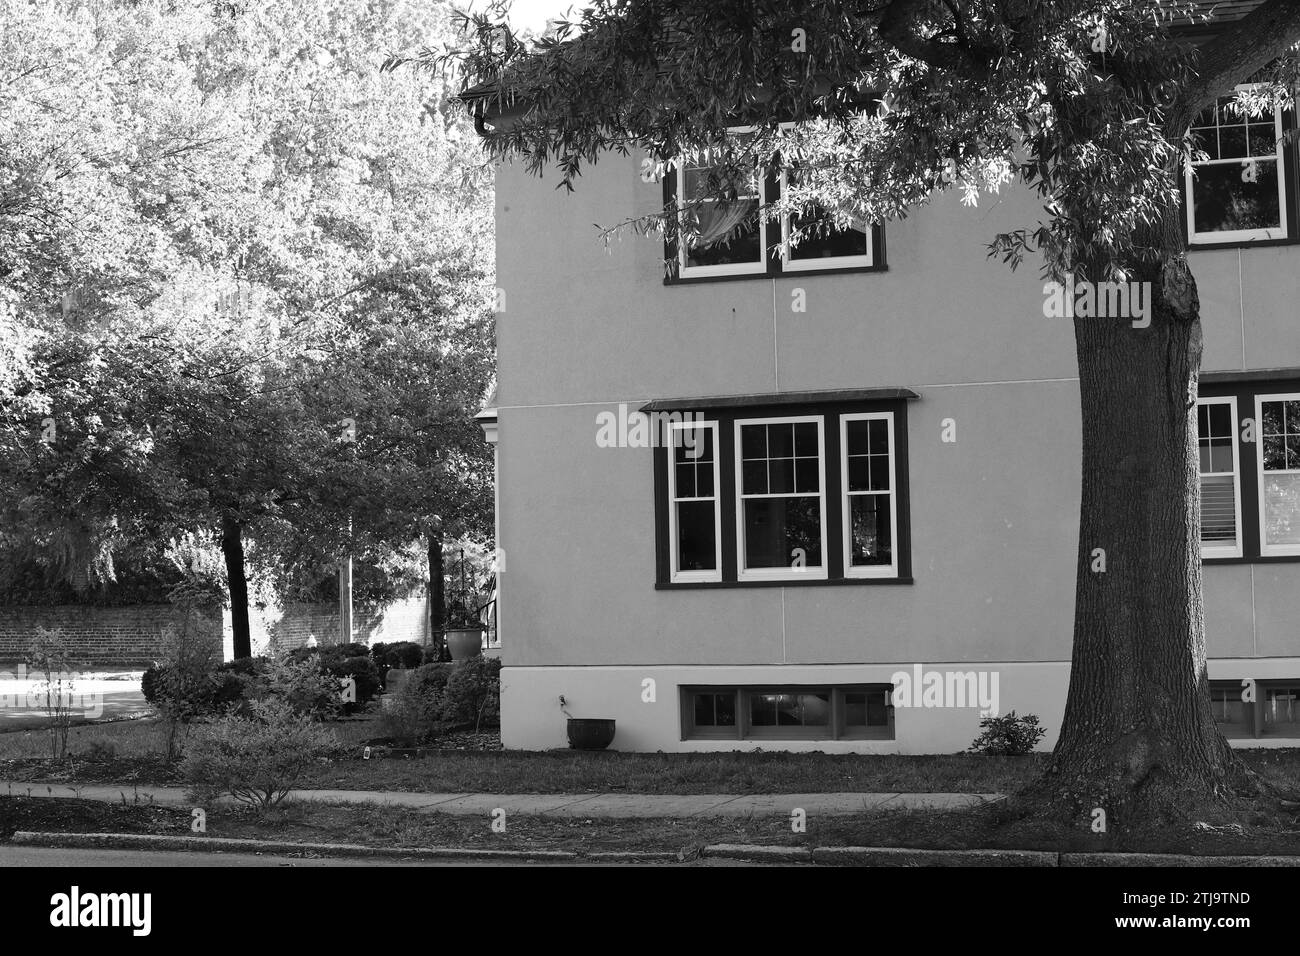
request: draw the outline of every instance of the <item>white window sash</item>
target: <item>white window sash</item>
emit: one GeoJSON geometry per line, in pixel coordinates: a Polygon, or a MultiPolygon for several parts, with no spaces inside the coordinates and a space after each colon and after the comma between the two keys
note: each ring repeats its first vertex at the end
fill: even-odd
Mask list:
{"type": "MultiPolygon", "coordinates": [[[[846,268],[860,268],[874,265],[874,229],[868,227],[866,234],[866,251],[865,255],[828,257],[800,260],[792,258],[792,254],[797,248],[790,245],[791,227],[791,216],[785,215],[781,218],[782,234],[782,272],[796,272],[846,268]]],[[[780,175],[780,193],[783,198],[786,194],[788,183],[788,170],[783,168],[780,175]]]]}
{"type": "Polygon", "coordinates": [[[670,422],[669,434],[675,438],[675,432],[690,429],[707,429],[713,432],[713,495],[708,497],[678,498],[676,494],[676,478],[675,441],[670,441],[667,451],[668,461],[668,478],[670,577],[670,583],[707,582],[720,582],[722,578],[722,561],[720,459],[719,427],[717,421],[701,422],[670,422]],[[680,565],[678,505],[683,502],[712,501],[714,514],[715,568],[711,570],[680,571],[680,565]]]}
{"type": "Polygon", "coordinates": [[[1300,555],[1300,545],[1270,545],[1267,540],[1267,530],[1266,526],[1267,506],[1265,495],[1265,475],[1300,475],[1300,469],[1273,470],[1266,473],[1264,467],[1264,430],[1262,409],[1265,403],[1295,401],[1300,401],[1300,391],[1295,393],[1261,394],[1255,395],[1256,453],[1258,492],[1258,512],[1260,556],[1291,556],[1300,555]]]}
{"type": "MultiPolygon", "coordinates": [[[[1230,410],[1231,441],[1233,470],[1230,475],[1233,479],[1234,497],[1234,528],[1235,546],[1206,545],[1202,538],[1201,545],[1201,558],[1243,557],[1242,488],[1239,454],[1239,423],[1235,397],[1227,396],[1198,399],[1197,405],[1199,422],[1199,408],[1203,405],[1228,405],[1230,410]]],[[[1199,429],[1198,427],[1198,478],[1229,476],[1227,472],[1199,472],[1199,429]]]]}
{"type": "Polygon", "coordinates": [[[894,426],[894,416],[892,412],[872,412],[840,415],[840,458],[842,505],[842,548],[844,576],[848,578],[893,578],[898,576],[899,547],[897,537],[897,483],[894,426]],[[852,421],[865,421],[884,420],[887,424],[889,467],[889,492],[849,492],[847,424],[852,421]],[[852,566],[851,515],[851,498],[867,495],[889,494],[891,561],[890,565],[852,566]]]}
{"type": "MultiPolygon", "coordinates": [[[[1285,145],[1283,140],[1282,113],[1280,107],[1274,107],[1275,149],[1273,154],[1198,162],[1189,161],[1185,163],[1185,184],[1188,242],[1194,244],[1279,239],[1288,238],[1286,179],[1284,157],[1285,145]],[[1276,162],[1278,190],[1280,225],[1275,228],[1202,232],[1195,231],[1194,169],[1208,166],[1236,164],[1239,169],[1249,159],[1267,162],[1276,162]]],[[[1252,88],[1252,84],[1238,85],[1237,90],[1252,88]]]]}
{"type": "Polygon", "coordinates": [[[737,419],[734,424],[734,453],[737,566],[737,581],[788,580],[824,580],[828,577],[826,482],[825,478],[826,454],[824,415],[777,417],[737,419]],[[744,502],[751,499],[813,497],[811,493],[745,494],[743,490],[743,468],[741,432],[743,426],[777,424],[794,424],[815,422],[818,429],[819,492],[815,495],[819,500],[819,522],[821,561],[820,566],[761,568],[746,568],[745,525],[744,502]]]}
{"type": "MultiPolygon", "coordinates": [[[[756,262],[698,266],[688,266],[688,246],[685,237],[678,235],[678,274],[680,278],[698,278],[739,275],[763,274],[767,272],[768,249],[767,244],[767,219],[764,213],[767,203],[767,178],[762,170],[754,172],[759,206],[759,234],[760,256],[756,262]]],[[[685,180],[686,163],[678,162],[675,174],[677,185],[677,206],[680,214],[686,209],[685,180]]],[[[729,128],[728,133],[741,134],[754,131],[754,126],[729,128]]]]}

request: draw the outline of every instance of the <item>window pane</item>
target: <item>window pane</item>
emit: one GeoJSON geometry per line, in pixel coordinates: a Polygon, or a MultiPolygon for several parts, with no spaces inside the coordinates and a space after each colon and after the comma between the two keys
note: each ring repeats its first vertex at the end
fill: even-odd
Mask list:
{"type": "Polygon", "coordinates": [[[794,492],[794,458],[772,458],[769,463],[769,492],[775,494],[786,494],[794,492]]]}
{"type": "Polygon", "coordinates": [[[1264,733],[1286,736],[1300,736],[1300,687],[1272,687],[1266,689],[1264,703],[1264,733]]]}
{"type": "Polygon", "coordinates": [[[742,466],[742,494],[766,494],[768,490],[768,469],[766,460],[757,460],[755,461],[743,461],[742,466]]]}
{"type": "Polygon", "coordinates": [[[845,453],[849,455],[861,455],[869,453],[868,428],[870,422],[866,420],[850,420],[845,423],[846,437],[846,446],[845,453]]]}
{"type": "Polygon", "coordinates": [[[1282,220],[1279,201],[1276,160],[1253,159],[1253,182],[1242,178],[1248,172],[1241,164],[1195,165],[1193,183],[1195,229],[1198,233],[1209,232],[1280,228],[1282,220]]]}
{"type": "Polygon", "coordinates": [[[844,698],[844,704],[845,724],[846,728],[858,728],[867,726],[867,695],[863,693],[845,693],[844,698]]]}
{"type": "Polygon", "coordinates": [[[795,460],[795,471],[796,479],[795,492],[815,494],[820,491],[820,477],[819,458],[800,458],[795,460]]]}
{"type": "Polygon", "coordinates": [[[741,439],[742,459],[760,459],[766,457],[767,451],[767,434],[766,427],[762,425],[746,425],[741,427],[741,439]]]}
{"type": "Polygon", "coordinates": [[[704,194],[721,192],[724,198],[704,200],[687,208],[686,213],[698,233],[686,250],[686,265],[690,267],[761,262],[763,257],[759,217],[759,188],[755,177],[734,175],[709,185],[708,167],[688,167],[683,172],[683,202],[688,202],[704,194]]]}
{"type": "Polygon", "coordinates": [[[867,694],[867,721],[869,726],[884,726],[888,724],[889,713],[892,708],[889,697],[889,691],[881,691],[867,694]]]}
{"type": "Polygon", "coordinates": [[[768,431],[768,456],[775,458],[788,458],[794,456],[794,424],[773,424],[766,426],[768,431]]]}
{"type": "Polygon", "coordinates": [[[675,497],[680,498],[692,498],[697,496],[695,480],[696,468],[691,464],[678,464],[675,468],[675,497]]]}
{"type": "Polygon", "coordinates": [[[892,549],[889,495],[852,495],[847,499],[850,510],[850,531],[852,535],[850,557],[852,566],[890,565],[892,561],[892,549]]]}
{"type": "Polygon", "coordinates": [[[792,552],[797,548],[804,549],[807,567],[820,567],[822,563],[821,547],[820,502],[818,497],[809,496],[793,498],[749,499],[744,502],[745,568],[767,568],[790,567],[794,559],[792,552]]]}
{"type": "MultiPolygon", "coordinates": [[[[824,207],[813,205],[806,215],[793,215],[790,219],[790,229],[798,244],[790,249],[790,259],[800,261],[812,259],[866,255],[868,250],[868,224],[856,221],[849,228],[841,228],[836,225],[834,218],[824,207]]],[[[795,185],[798,179],[798,171],[790,168],[786,173],[786,181],[789,186],[795,185]]]]}
{"type": "Polygon", "coordinates": [[[1300,474],[1266,474],[1264,484],[1264,508],[1265,542],[1270,545],[1300,546],[1300,474]]]}
{"type": "Polygon", "coordinates": [[[1218,684],[1211,684],[1211,700],[1214,717],[1222,732],[1234,735],[1253,735],[1253,721],[1250,711],[1251,705],[1246,704],[1241,698],[1242,688],[1237,682],[1218,684]]]}
{"type": "Polygon", "coordinates": [[[1206,544],[1222,545],[1236,545],[1235,478],[1230,475],[1221,476],[1205,477],[1201,478],[1201,541],[1206,544]]]}
{"type": "Polygon", "coordinates": [[[714,695],[706,693],[699,693],[694,695],[694,723],[697,727],[714,726],[716,721],[714,709],[714,695]]]}
{"type": "Polygon", "coordinates": [[[815,457],[819,456],[818,425],[814,422],[802,422],[794,424],[795,442],[795,455],[802,457],[815,457]]]}
{"type": "Polygon", "coordinates": [[[672,429],[672,439],[674,450],[674,460],[680,463],[690,462],[695,463],[713,462],[714,458],[713,428],[672,429]]]}
{"type": "Polygon", "coordinates": [[[682,502],[677,504],[678,545],[678,571],[693,571],[716,570],[715,502],[710,501],[682,502]]]}
{"type": "Polygon", "coordinates": [[[696,466],[696,497],[711,497],[715,495],[714,484],[714,471],[712,463],[696,466]]]}

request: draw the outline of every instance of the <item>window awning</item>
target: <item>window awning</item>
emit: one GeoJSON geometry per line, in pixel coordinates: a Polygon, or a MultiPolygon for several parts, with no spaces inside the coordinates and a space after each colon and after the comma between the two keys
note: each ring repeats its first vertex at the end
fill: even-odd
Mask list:
{"type": "Polygon", "coordinates": [[[645,412],[749,407],[844,403],[879,401],[917,400],[920,396],[910,389],[898,387],[816,390],[664,399],[652,400],[638,410],[645,412]]]}

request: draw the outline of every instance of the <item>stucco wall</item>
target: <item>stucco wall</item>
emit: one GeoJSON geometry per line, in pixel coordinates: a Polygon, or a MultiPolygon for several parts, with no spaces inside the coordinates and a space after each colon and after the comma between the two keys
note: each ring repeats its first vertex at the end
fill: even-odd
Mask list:
{"type": "MultiPolygon", "coordinates": [[[[1015,273],[985,253],[996,231],[1036,223],[1040,204],[1023,190],[981,200],[973,210],[946,196],[887,227],[887,272],[663,286],[661,242],[629,235],[603,247],[594,228],[658,208],[660,187],[639,181],[636,156],[588,167],[572,195],[508,165],[498,175],[498,282],[506,293],[507,311],[498,317],[501,523],[510,569],[501,579],[503,651],[515,700],[505,705],[505,726],[551,711],[557,686],[577,681],[604,705],[610,667],[712,666],[722,675],[747,665],[829,665],[980,661],[1049,666],[1022,693],[1038,714],[1063,695],[1070,644],[1079,489],[1079,410],[1071,323],[1042,316],[1042,281],[1032,260],[1015,273]],[[902,385],[921,395],[908,409],[913,585],[655,591],[652,452],[596,447],[596,413],[659,398],[902,385]],[[940,423],[947,417],[957,422],[957,442],[940,442],[940,423]],[[791,289],[803,288],[808,311],[791,311],[791,289]]],[[[1300,366],[1295,304],[1300,298],[1300,247],[1193,251],[1192,264],[1200,282],[1207,370],[1300,366]]],[[[1300,677],[1300,563],[1205,568],[1206,613],[1210,653],[1221,658],[1272,658],[1273,676],[1300,677]]],[[[548,724],[506,731],[549,746],[563,743],[548,724]]],[[[646,723],[644,741],[662,747],[667,727],[646,723]]]]}

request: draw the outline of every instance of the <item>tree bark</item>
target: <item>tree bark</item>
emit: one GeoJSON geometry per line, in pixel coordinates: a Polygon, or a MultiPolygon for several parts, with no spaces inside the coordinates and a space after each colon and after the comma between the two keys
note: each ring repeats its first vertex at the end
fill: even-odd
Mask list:
{"type": "Polygon", "coordinates": [[[1065,716],[1051,766],[1042,783],[1051,804],[1088,820],[1099,807],[1113,830],[1156,818],[1174,818],[1196,808],[1228,808],[1260,790],[1254,777],[1235,756],[1214,723],[1208,691],[1200,551],[1200,494],[1195,410],[1202,344],[1196,284],[1182,254],[1135,277],[1150,283],[1151,325],[1136,329],[1124,318],[1075,318],[1082,426],[1082,489],[1072,664],[1065,716]]]}
{"type": "Polygon", "coordinates": [[[244,553],[242,542],[242,525],[230,515],[223,515],[221,530],[221,545],[227,569],[233,637],[233,657],[238,658],[252,656],[250,627],[248,609],[248,595],[244,553]]]}
{"type": "Polygon", "coordinates": [[[431,528],[428,534],[429,607],[430,642],[436,644],[443,639],[443,630],[446,620],[446,609],[442,554],[443,544],[441,528],[431,528]]]}

